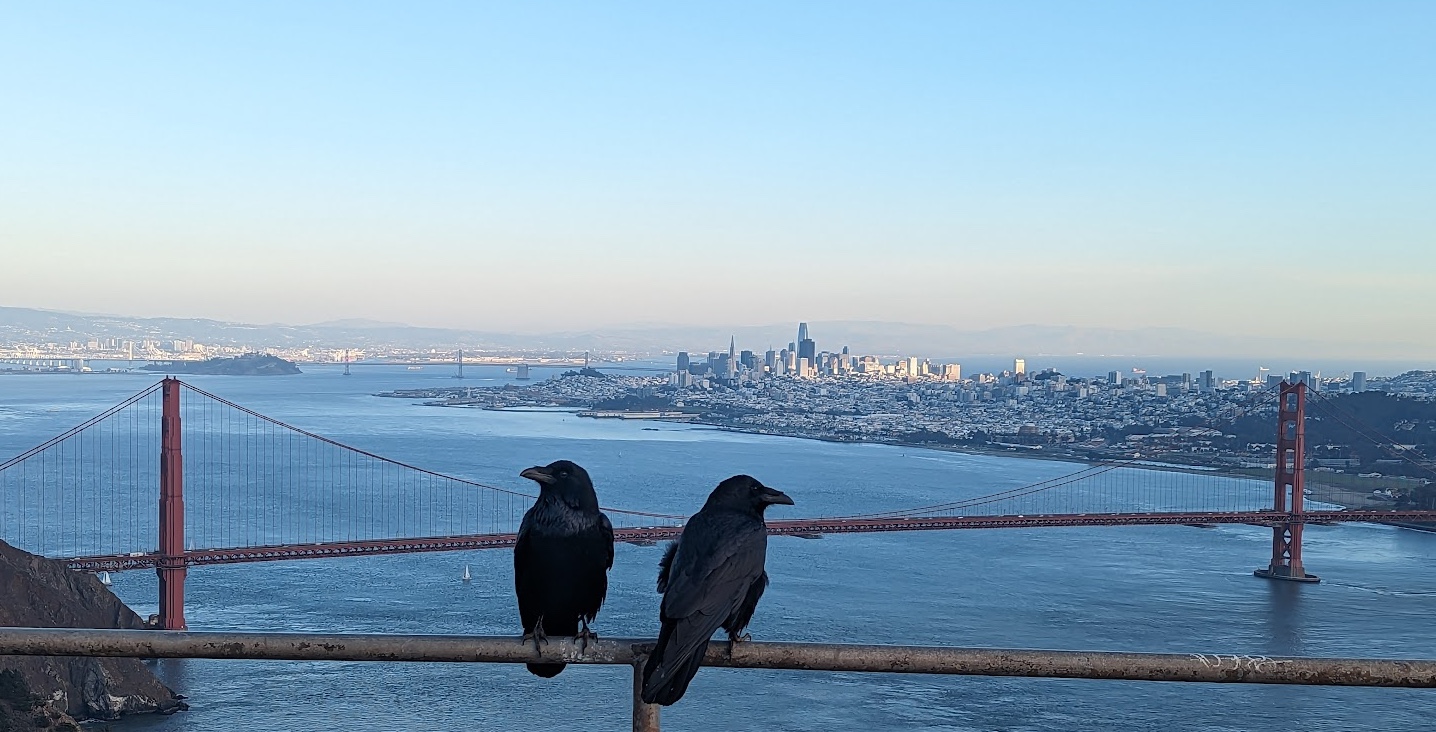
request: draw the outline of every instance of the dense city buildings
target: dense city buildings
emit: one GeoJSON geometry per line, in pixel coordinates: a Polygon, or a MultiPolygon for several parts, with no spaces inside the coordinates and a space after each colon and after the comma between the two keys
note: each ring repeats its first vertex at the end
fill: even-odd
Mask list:
{"type": "MultiPolygon", "coordinates": [[[[434,404],[494,408],[535,406],[576,407],[586,416],[695,421],[735,430],[843,441],[871,441],[1005,451],[1077,459],[1135,459],[1232,470],[1267,470],[1273,465],[1271,422],[1271,382],[1304,382],[1326,394],[1355,396],[1373,384],[1426,404],[1436,398],[1436,372],[1415,372],[1359,384],[1355,378],[1322,380],[1303,370],[1277,376],[1264,369],[1245,379],[1218,379],[1213,370],[1167,375],[1115,371],[1098,378],[1070,376],[1051,369],[1029,372],[1021,358],[1012,362],[1019,370],[965,375],[958,363],[936,363],[915,357],[889,358],[814,349],[811,361],[788,349],[767,351],[761,360],[731,339],[726,352],[711,352],[701,361],[680,352],[673,373],[666,376],[599,375],[574,372],[520,389],[432,389],[395,395],[435,399],[434,404]]],[[[1353,467],[1350,454],[1322,453],[1323,464],[1338,470],[1353,467]]],[[[1387,473],[1400,467],[1382,464],[1387,455],[1365,458],[1387,473]]]]}
{"type": "MultiPolygon", "coordinates": [[[[629,377],[604,385],[606,398],[652,410],[681,410],[690,418],[737,429],[843,440],[911,440],[915,434],[924,441],[1128,455],[1165,454],[1180,446],[1190,460],[1205,449],[1216,459],[1208,425],[1231,419],[1258,405],[1273,385],[1284,379],[1339,393],[1365,390],[1368,382],[1360,372],[1349,379],[1321,379],[1304,370],[1281,376],[1261,368],[1249,379],[1219,379],[1214,370],[1166,375],[1112,371],[1103,378],[1073,377],[1051,369],[1029,372],[1024,358],[1014,359],[1012,371],[965,375],[960,363],[938,363],[914,356],[885,358],[853,354],[849,348],[820,351],[805,322],[787,348],[766,350],[760,360],[752,349],[739,351],[734,338],[725,352],[712,351],[699,361],[680,351],[668,377],[629,377]]],[[[549,404],[586,404],[580,395],[600,387],[559,381],[534,387],[546,393],[539,401],[549,404]]],[[[1222,461],[1264,466],[1271,458],[1265,445],[1249,451],[1222,445],[1222,461]]],[[[1380,383],[1422,392],[1414,373],[1380,383]]],[[[505,394],[504,406],[522,402],[520,395],[505,394]]]]}

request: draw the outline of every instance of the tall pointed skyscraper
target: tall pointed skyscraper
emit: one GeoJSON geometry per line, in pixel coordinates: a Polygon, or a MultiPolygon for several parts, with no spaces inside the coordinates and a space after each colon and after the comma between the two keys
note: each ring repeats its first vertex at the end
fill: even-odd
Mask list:
{"type": "Polygon", "coordinates": [[[730,336],[730,349],[728,354],[727,367],[727,376],[730,380],[736,378],[737,371],[736,336],[730,336]]]}
{"type": "Polygon", "coordinates": [[[815,343],[809,338],[808,331],[808,326],[806,322],[799,323],[798,340],[796,346],[798,359],[807,358],[810,364],[816,364],[817,360],[817,356],[815,343]]]}

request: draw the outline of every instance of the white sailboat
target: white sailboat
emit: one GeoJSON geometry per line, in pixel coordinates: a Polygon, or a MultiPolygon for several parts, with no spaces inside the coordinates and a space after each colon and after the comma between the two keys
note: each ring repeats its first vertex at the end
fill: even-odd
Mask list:
{"type": "Polygon", "coordinates": [[[470,572],[469,566],[465,564],[464,571],[462,577],[462,581],[466,583],[470,582],[472,578],[470,572]]]}
{"type": "Polygon", "coordinates": [[[112,581],[108,572],[106,571],[102,571],[98,573],[98,578],[102,585],[108,586],[112,586],[112,581]]]}

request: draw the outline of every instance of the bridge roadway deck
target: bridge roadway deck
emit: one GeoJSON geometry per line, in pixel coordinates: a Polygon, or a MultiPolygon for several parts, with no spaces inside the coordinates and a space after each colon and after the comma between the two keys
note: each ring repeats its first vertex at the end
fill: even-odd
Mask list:
{"type": "MultiPolygon", "coordinates": [[[[1032,515],[816,518],[768,522],[769,534],[815,538],[823,534],[968,529],[1148,525],[1190,525],[1241,524],[1268,526],[1291,522],[1319,524],[1360,522],[1379,523],[1394,521],[1436,522],[1436,510],[1408,511],[1349,510],[1339,511],[1307,511],[1299,516],[1266,510],[1245,512],[1209,512],[1062,514],[1032,515]]],[[[189,566],[387,554],[505,548],[514,546],[515,533],[410,538],[196,550],[187,551],[184,562],[189,566]]],[[[102,555],[67,558],[69,568],[88,571],[121,571],[156,567],[160,559],[158,553],[138,553],[123,555],[102,555]]],[[[653,526],[615,529],[615,540],[644,545],[679,537],[682,526],[653,526]]]]}

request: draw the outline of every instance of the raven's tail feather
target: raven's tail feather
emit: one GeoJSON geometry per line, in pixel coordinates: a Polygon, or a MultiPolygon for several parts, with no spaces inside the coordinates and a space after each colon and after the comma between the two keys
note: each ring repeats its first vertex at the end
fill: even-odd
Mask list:
{"type": "Polygon", "coordinates": [[[665,706],[671,705],[679,700],[684,695],[689,684],[699,670],[706,652],[707,645],[705,642],[697,652],[685,659],[674,671],[671,677],[665,685],[650,692],[645,688],[643,698],[646,703],[655,703],[665,706]]]}
{"type": "Polygon", "coordinates": [[[662,626],[657,644],[645,664],[643,686],[641,697],[645,703],[655,703],[666,706],[673,704],[681,698],[701,665],[705,655],[708,642],[704,641],[691,653],[684,657],[667,658],[665,654],[671,641],[675,623],[665,622],[662,626]]]}
{"type": "Polygon", "coordinates": [[[562,663],[552,664],[545,664],[531,663],[526,665],[528,671],[539,677],[546,678],[551,678],[556,676],[563,671],[566,665],[562,663]]]}

